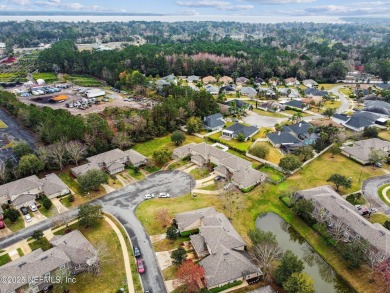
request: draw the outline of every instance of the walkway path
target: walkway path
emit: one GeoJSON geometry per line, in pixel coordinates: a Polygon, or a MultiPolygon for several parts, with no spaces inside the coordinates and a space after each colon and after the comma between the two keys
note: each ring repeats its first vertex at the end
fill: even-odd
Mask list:
{"type": "Polygon", "coordinates": [[[112,220],[105,216],[104,218],[105,220],[111,227],[115,232],[120,242],[121,247],[125,264],[126,278],[129,292],[135,292],[132,277],[130,262],[130,260],[127,248],[126,242],[122,234],[117,226],[112,220]]]}
{"type": "Polygon", "coordinates": [[[116,189],[112,187],[107,184],[102,184],[102,185],[104,188],[107,194],[115,191],[116,189]]]}
{"type": "Polygon", "coordinates": [[[60,214],[68,210],[68,208],[67,208],[62,204],[58,198],[51,198],[52,202],[56,208],[58,212],[58,214],[60,214]]]}
{"type": "Polygon", "coordinates": [[[196,193],[207,194],[212,195],[216,195],[221,194],[223,190],[213,190],[215,191],[207,190],[197,189],[193,189],[193,192],[196,193]]]}
{"type": "Polygon", "coordinates": [[[390,204],[390,200],[388,196],[387,197],[387,192],[390,188],[390,186],[387,187],[382,190],[382,194],[384,198],[387,202],[389,204],[390,204]]]}

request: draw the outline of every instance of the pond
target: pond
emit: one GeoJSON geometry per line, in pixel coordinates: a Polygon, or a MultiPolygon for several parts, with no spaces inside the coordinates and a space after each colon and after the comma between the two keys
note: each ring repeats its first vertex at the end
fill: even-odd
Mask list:
{"type": "Polygon", "coordinates": [[[304,272],[311,276],[314,281],[315,291],[319,293],[352,293],[354,292],[346,283],[313,249],[293,228],[280,217],[273,213],[268,213],[259,216],[256,221],[256,227],[265,231],[270,231],[274,233],[279,245],[284,251],[289,250],[293,251],[304,263],[305,267],[304,272]]]}

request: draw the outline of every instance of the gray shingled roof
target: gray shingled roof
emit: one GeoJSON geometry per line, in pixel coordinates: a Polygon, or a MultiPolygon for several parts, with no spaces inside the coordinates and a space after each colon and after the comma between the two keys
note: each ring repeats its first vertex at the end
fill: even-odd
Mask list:
{"type": "Polygon", "coordinates": [[[53,173],[46,175],[45,178],[39,180],[44,184],[43,188],[44,194],[47,196],[61,192],[65,189],[69,189],[67,185],[66,185],[56,174],[53,173]]]}
{"type": "Polygon", "coordinates": [[[181,159],[182,158],[183,158],[190,155],[190,147],[194,146],[196,144],[194,143],[189,143],[191,144],[187,144],[174,149],[173,152],[174,155],[181,159]]]}
{"type": "Polygon", "coordinates": [[[347,121],[345,125],[358,129],[364,127],[373,125],[378,118],[380,118],[381,117],[377,115],[369,112],[358,112],[354,114],[353,114],[349,120],[347,121]]]}
{"type": "Polygon", "coordinates": [[[92,163],[93,162],[99,163],[103,163],[107,165],[109,165],[111,162],[122,159],[127,158],[127,154],[121,150],[119,149],[114,149],[94,156],[88,157],[87,160],[92,163]]]}
{"type": "Polygon", "coordinates": [[[225,122],[221,119],[223,119],[223,117],[221,113],[216,113],[205,117],[203,123],[206,127],[213,128],[220,127],[224,126],[225,122]]]}
{"type": "Polygon", "coordinates": [[[243,189],[248,188],[255,185],[255,184],[263,182],[267,179],[265,174],[254,169],[250,166],[239,169],[239,170],[233,174],[232,179],[234,181],[243,189]]]}
{"type": "Polygon", "coordinates": [[[355,209],[354,206],[345,200],[330,186],[327,185],[299,191],[295,194],[304,198],[307,200],[314,200],[312,201],[332,214],[348,227],[351,229],[362,238],[367,240],[376,250],[388,257],[390,257],[390,251],[387,250],[387,246],[390,241],[390,231],[385,228],[381,225],[377,223],[373,224],[360,215],[355,209]]]}
{"type": "Polygon", "coordinates": [[[272,143],[276,145],[283,144],[293,144],[300,143],[300,141],[299,139],[288,132],[274,132],[272,133],[268,133],[267,136],[270,141],[272,141],[272,143]]]}
{"type": "Polygon", "coordinates": [[[284,104],[286,106],[294,107],[297,108],[302,109],[308,106],[304,103],[296,100],[291,100],[284,104]]]}
{"type": "Polygon", "coordinates": [[[10,196],[20,194],[26,192],[26,193],[30,190],[41,187],[43,185],[40,181],[38,177],[36,175],[32,175],[32,176],[27,177],[14,181],[4,184],[0,186],[0,195],[3,196],[5,195],[10,196]]]}
{"type": "Polygon", "coordinates": [[[126,155],[127,155],[130,162],[134,165],[139,164],[147,160],[147,157],[146,157],[138,152],[132,149],[125,151],[126,155]]]}
{"type": "Polygon", "coordinates": [[[368,162],[369,161],[369,157],[372,150],[381,150],[390,148],[390,142],[376,138],[371,138],[373,139],[368,139],[354,142],[352,147],[344,147],[342,150],[364,162],[368,162]]]}
{"type": "Polygon", "coordinates": [[[178,225],[178,229],[181,231],[185,231],[184,229],[194,223],[198,220],[204,217],[217,213],[214,207],[206,207],[208,208],[199,209],[187,212],[180,213],[175,215],[176,224],[178,225]]]}
{"type": "Polygon", "coordinates": [[[224,130],[231,131],[236,135],[242,134],[247,138],[254,134],[255,133],[260,129],[254,126],[247,126],[242,124],[236,123],[234,124],[224,130]]]}
{"type": "Polygon", "coordinates": [[[95,162],[91,163],[89,163],[78,166],[71,169],[71,170],[76,176],[77,177],[86,173],[90,170],[94,170],[95,169],[99,170],[101,169],[97,163],[95,162]]]}
{"type": "Polygon", "coordinates": [[[12,200],[12,205],[15,206],[23,205],[32,201],[35,201],[36,197],[35,195],[27,194],[21,194],[23,195],[19,195],[13,202],[12,200]]]}

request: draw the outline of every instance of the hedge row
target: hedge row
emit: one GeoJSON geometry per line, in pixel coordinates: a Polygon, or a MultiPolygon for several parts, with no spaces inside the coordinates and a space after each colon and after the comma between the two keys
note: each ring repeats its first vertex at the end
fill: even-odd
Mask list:
{"type": "Polygon", "coordinates": [[[235,281],[235,282],[228,284],[225,285],[220,287],[214,288],[209,290],[210,293],[216,293],[221,292],[230,288],[232,288],[240,285],[244,282],[240,281],[235,281]]]}

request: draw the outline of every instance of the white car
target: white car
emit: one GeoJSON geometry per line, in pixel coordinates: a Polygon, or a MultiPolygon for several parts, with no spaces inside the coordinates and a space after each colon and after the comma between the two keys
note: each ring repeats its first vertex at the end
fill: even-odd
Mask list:
{"type": "Polygon", "coordinates": [[[152,193],[150,194],[148,194],[144,195],[144,199],[146,200],[154,198],[156,196],[152,193]]]}
{"type": "Polygon", "coordinates": [[[371,213],[375,213],[379,211],[378,210],[377,208],[371,208],[370,211],[371,213]]]}
{"type": "Polygon", "coordinates": [[[161,192],[160,194],[159,192],[159,198],[169,198],[170,196],[170,194],[165,192],[161,192]]]}
{"type": "Polygon", "coordinates": [[[28,214],[26,214],[25,217],[26,222],[31,222],[32,221],[32,217],[28,214]]]}
{"type": "Polygon", "coordinates": [[[33,203],[29,205],[30,210],[33,212],[37,211],[38,209],[36,205],[34,204],[36,203],[33,203]]]}

